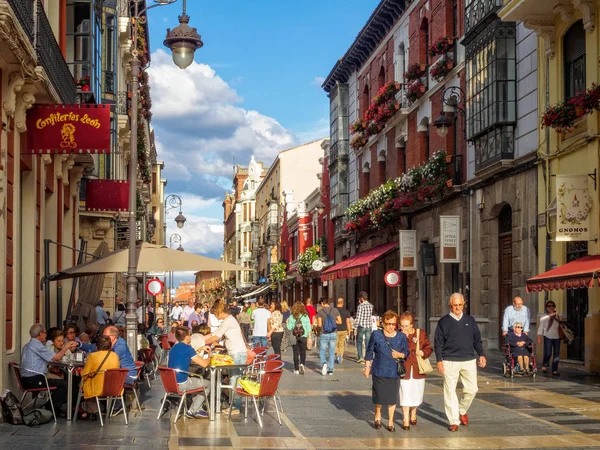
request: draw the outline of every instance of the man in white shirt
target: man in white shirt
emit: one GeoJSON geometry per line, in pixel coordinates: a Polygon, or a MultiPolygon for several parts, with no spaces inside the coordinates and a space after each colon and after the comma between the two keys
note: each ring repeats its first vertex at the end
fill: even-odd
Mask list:
{"type": "Polygon", "coordinates": [[[183,309],[182,308],[179,304],[180,303],[176,302],[170,313],[170,318],[174,321],[179,321],[181,317],[183,309]]]}
{"type": "Polygon", "coordinates": [[[190,298],[188,301],[187,305],[183,308],[182,313],[181,319],[183,320],[183,325],[188,327],[188,323],[190,315],[194,312],[195,312],[194,304],[194,300],[190,298]]]}
{"type": "Polygon", "coordinates": [[[254,330],[252,340],[255,345],[267,347],[269,346],[267,337],[268,331],[268,321],[271,316],[270,311],[265,306],[265,301],[262,297],[257,301],[257,306],[252,313],[252,319],[254,322],[254,330]]]}

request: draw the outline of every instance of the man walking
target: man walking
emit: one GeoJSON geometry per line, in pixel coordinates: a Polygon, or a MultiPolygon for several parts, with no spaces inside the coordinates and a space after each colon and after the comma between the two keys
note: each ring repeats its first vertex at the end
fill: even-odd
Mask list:
{"type": "Polygon", "coordinates": [[[352,331],[351,320],[349,311],[344,307],[344,298],[338,298],[336,305],[338,311],[341,317],[341,322],[337,327],[336,354],[336,361],[338,364],[342,364],[346,341],[348,333],[352,331]]]}
{"type": "Polygon", "coordinates": [[[502,331],[502,335],[506,336],[508,332],[513,330],[513,325],[519,321],[523,326],[523,332],[528,335],[530,327],[530,311],[523,303],[523,299],[517,295],[513,300],[513,303],[505,309],[503,318],[502,331]]]}
{"type": "Polygon", "coordinates": [[[463,295],[459,293],[453,293],[449,300],[450,313],[444,316],[439,321],[435,333],[435,349],[438,371],[443,375],[444,385],[444,400],[445,412],[449,422],[448,430],[452,432],[458,431],[458,424],[468,426],[468,419],[467,412],[478,390],[477,381],[477,361],[474,354],[477,353],[480,367],[485,367],[486,361],[482,344],[480,331],[474,318],[463,312],[465,303],[463,295]],[[460,377],[463,387],[463,398],[459,401],[455,390],[460,377]]]}
{"type": "Polygon", "coordinates": [[[372,330],[372,317],[373,305],[368,300],[368,293],[364,291],[361,291],[358,296],[359,304],[357,310],[357,314],[355,324],[357,328],[357,363],[364,363],[364,351],[365,351],[371,336],[372,330]]]}
{"type": "Polygon", "coordinates": [[[265,301],[263,297],[260,297],[257,303],[257,306],[252,313],[251,317],[254,322],[253,343],[257,346],[261,346],[268,347],[269,345],[267,336],[268,332],[268,320],[271,315],[270,311],[265,307],[265,301]]]}
{"type": "Polygon", "coordinates": [[[104,307],[104,303],[103,300],[99,300],[95,308],[96,312],[97,324],[100,325],[106,325],[109,318],[108,314],[106,312],[103,307],[104,307]]]}
{"type": "Polygon", "coordinates": [[[323,376],[328,375],[333,375],[334,365],[334,359],[337,336],[337,327],[342,323],[342,319],[338,310],[330,305],[326,296],[320,299],[321,308],[317,314],[317,323],[321,333],[319,339],[320,361],[322,368],[321,372],[323,376]]]}

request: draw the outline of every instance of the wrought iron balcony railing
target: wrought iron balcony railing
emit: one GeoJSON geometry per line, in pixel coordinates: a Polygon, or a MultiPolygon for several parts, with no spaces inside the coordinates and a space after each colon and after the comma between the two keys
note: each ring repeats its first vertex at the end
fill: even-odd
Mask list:
{"type": "Polygon", "coordinates": [[[115,107],[115,113],[119,115],[128,115],[129,111],[130,103],[127,91],[118,91],[117,95],[115,107]]]}
{"type": "Polygon", "coordinates": [[[34,16],[35,0],[8,0],[9,5],[10,4],[18,19],[20,24],[29,38],[30,42],[33,42],[34,32],[34,16]]]}
{"type": "Polygon", "coordinates": [[[66,104],[72,104],[76,102],[76,84],[65,60],[62,54],[40,0],[36,0],[37,14],[37,24],[35,38],[35,45],[38,62],[45,70],[52,84],[57,91],[61,101],[66,104]]]}

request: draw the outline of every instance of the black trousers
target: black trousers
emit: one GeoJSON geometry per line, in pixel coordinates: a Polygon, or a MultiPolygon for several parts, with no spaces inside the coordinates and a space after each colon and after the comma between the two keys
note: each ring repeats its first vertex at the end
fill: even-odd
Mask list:
{"type": "Polygon", "coordinates": [[[248,323],[240,323],[240,326],[247,343],[249,340],[250,328],[250,324],[248,323]]]}
{"type": "Polygon", "coordinates": [[[300,364],[304,365],[306,358],[307,342],[307,338],[303,337],[297,337],[297,344],[292,346],[293,350],[294,366],[295,370],[299,370],[299,366],[300,364]]]}
{"type": "MultiPolygon", "coordinates": [[[[48,383],[50,387],[55,386],[57,389],[51,392],[53,404],[56,412],[60,410],[61,406],[67,402],[68,384],[67,380],[49,378],[48,383]]],[[[39,375],[28,377],[22,377],[21,382],[24,389],[46,388],[44,377],[45,376],[39,375]]],[[[74,381],[73,386],[78,386],[79,384],[74,381]]],[[[73,398],[76,400],[76,396],[73,398]]]]}
{"type": "Polygon", "coordinates": [[[271,335],[271,341],[274,351],[275,354],[281,354],[281,346],[284,332],[273,332],[271,335]]]}

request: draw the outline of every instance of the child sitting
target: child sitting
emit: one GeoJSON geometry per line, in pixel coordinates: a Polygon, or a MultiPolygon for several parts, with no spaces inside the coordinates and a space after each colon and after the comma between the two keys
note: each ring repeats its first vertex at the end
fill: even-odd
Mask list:
{"type": "Polygon", "coordinates": [[[518,362],[521,373],[529,374],[529,363],[530,351],[528,348],[533,342],[531,338],[523,332],[523,325],[519,322],[515,322],[513,326],[513,330],[508,333],[507,338],[507,342],[510,346],[511,354],[512,357],[516,357],[518,362]]]}

